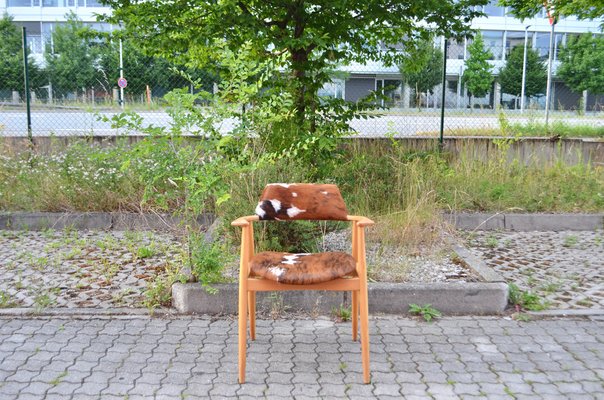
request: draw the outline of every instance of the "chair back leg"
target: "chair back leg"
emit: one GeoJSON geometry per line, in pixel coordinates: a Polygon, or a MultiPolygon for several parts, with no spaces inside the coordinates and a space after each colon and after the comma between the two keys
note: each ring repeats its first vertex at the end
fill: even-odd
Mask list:
{"type": "Polygon", "coordinates": [[[352,340],[357,342],[358,330],[358,322],[359,306],[358,291],[354,290],[350,293],[352,293],[351,307],[352,331],[352,340]]]}
{"type": "Polygon", "coordinates": [[[249,320],[250,324],[249,331],[251,340],[256,340],[256,291],[248,291],[248,300],[249,320]]]}

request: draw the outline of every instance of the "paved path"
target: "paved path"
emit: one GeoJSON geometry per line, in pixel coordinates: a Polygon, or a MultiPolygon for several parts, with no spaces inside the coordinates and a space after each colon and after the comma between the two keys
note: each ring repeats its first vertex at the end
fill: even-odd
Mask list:
{"type": "MultiPolygon", "coordinates": [[[[106,135],[111,136],[127,133],[110,128],[112,123],[101,121],[100,117],[109,118],[119,113],[102,111],[98,112],[77,110],[71,111],[32,111],[32,130],[34,136],[54,134],[60,136],[89,134],[93,132],[97,135],[106,135]]],[[[367,119],[356,119],[351,122],[351,126],[359,135],[369,137],[389,135],[406,136],[437,134],[440,126],[440,112],[407,110],[405,115],[387,114],[379,117],[367,119]]],[[[445,129],[448,134],[462,130],[483,129],[500,129],[499,116],[495,113],[468,112],[464,115],[458,115],[459,111],[448,109],[445,121],[445,129]]],[[[26,115],[24,111],[5,111],[0,113],[0,125],[4,126],[0,131],[0,136],[27,136],[27,130],[26,115]]],[[[604,119],[596,117],[578,117],[562,113],[554,113],[552,117],[553,121],[562,121],[566,124],[572,125],[604,126],[604,119]]],[[[168,127],[171,120],[167,113],[160,111],[142,111],[138,113],[143,119],[143,126],[150,125],[168,127]]],[[[510,113],[507,117],[511,123],[525,124],[537,121],[542,122],[543,112],[532,118],[522,117],[518,114],[510,113]]],[[[236,120],[228,119],[215,127],[222,132],[227,132],[233,129],[236,120]]]]}
{"type": "Polygon", "coordinates": [[[530,290],[543,298],[550,309],[604,309],[604,230],[591,231],[531,232],[474,232],[468,242],[471,250],[484,259],[487,265],[503,276],[509,283],[514,283],[524,290],[530,290]]]}
{"type": "Polygon", "coordinates": [[[372,385],[362,385],[359,344],[350,341],[350,323],[335,323],[327,319],[258,321],[258,339],[249,346],[247,384],[237,385],[236,323],[230,319],[210,319],[205,317],[155,318],[144,317],[114,318],[2,318],[0,322],[0,399],[114,399],[281,398],[480,399],[604,399],[604,321],[563,319],[519,322],[499,317],[468,317],[446,318],[430,324],[403,318],[372,318],[371,323],[371,355],[372,385]]]}

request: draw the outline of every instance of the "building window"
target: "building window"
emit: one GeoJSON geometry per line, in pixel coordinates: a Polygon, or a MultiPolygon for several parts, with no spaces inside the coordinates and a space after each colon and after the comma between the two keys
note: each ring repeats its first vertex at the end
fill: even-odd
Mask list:
{"type": "Polygon", "coordinates": [[[498,6],[498,0],[490,0],[488,4],[484,6],[484,11],[487,16],[504,16],[505,11],[505,7],[498,6]]]}
{"type": "Polygon", "coordinates": [[[456,59],[463,60],[464,58],[464,53],[465,49],[464,44],[464,40],[458,41],[457,41],[450,39],[448,42],[448,59],[456,59]]]}
{"type": "Polygon", "coordinates": [[[86,0],[86,7],[105,7],[105,6],[101,4],[98,0],[86,0]]]}
{"type": "Polygon", "coordinates": [[[549,45],[550,33],[540,32],[536,32],[534,38],[534,48],[538,53],[541,60],[547,59],[549,54],[549,45]]]}
{"type": "Polygon", "coordinates": [[[10,7],[32,7],[32,0],[8,0],[7,2],[7,6],[10,7]]]}
{"type": "Polygon", "coordinates": [[[324,97],[328,97],[332,98],[343,99],[344,95],[343,91],[344,89],[344,80],[339,79],[335,79],[334,81],[327,83],[318,91],[318,95],[324,97]]]}
{"type": "MultiPolygon", "coordinates": [[[[506,31],[506,36],[505,53],[507,57],[514,47],[520,46],[523,47],[525,39],[525,31],[506,31]]],[[[527,36],[528,40],[527,41],[527,47],[531,49],[532,43],[532,33],[528,31],[527,36]]]]}
{"type": "Polygon", "coordinates": [[[485,45],[485,49],[489,50],[493,56],[491,59],[498,60],[502,59],[503,49],[503,31],[490,31],[486,30],[482,32],[485,45]]]}
{"type": "Polygon", "coordinates": [[[560,33],[559,34],[555,34],[554,49],[554,60],[557,60],[558,58],[559,53],[560,49],[563,45],[564,41],[564,34],[560,33]]]}

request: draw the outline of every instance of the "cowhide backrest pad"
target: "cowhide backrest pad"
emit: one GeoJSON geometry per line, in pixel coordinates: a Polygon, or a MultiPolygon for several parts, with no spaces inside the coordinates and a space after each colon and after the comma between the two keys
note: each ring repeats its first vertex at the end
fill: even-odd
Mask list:
{"type": "Polygon", "coordinates": [[[339,252],[313,253],[315,254],[303,253],[261,252],[254,256],[250,263],[252,275],[260,276],[267,279],[288,284],[311,284],[329,281],[355,273],[356,264],[354,258],[347,253],[339,252]]]}
{"type": "Polygon", "coordinates": [[[348,213],[343,199],[337,186],[332,184],[296,184],[272,183],[265,187],[255,211],[261,220],[346,220],[348,213]]]}

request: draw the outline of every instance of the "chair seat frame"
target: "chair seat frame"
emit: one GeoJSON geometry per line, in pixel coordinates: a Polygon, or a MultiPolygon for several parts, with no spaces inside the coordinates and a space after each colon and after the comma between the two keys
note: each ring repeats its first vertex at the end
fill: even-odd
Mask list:
{"type": "Polygon", "coordinates": [[[348,291],[352,292],[351,301],[352,340],[357,342],[360,321],[360,331],[361,353],[364,383],[370,384],[369,351],[368,308],[366,255],[365,246],[365,228],[375,223],[366,217],[348,215],[346,219],[352,223],[352,256],[355,260],[357,276],[340,278],[325,282],[310,284],[284,284],[279,282],[250,275],[250,263],[255,253],[254,248],[254,232],[253,223],[260,220],[257,215],[240,217],[230,224],[242,228],[239,286],[238,313],[238,353],[239,370],[238,379],[240,383],[245,383],[247,335],[247,323],[249,318],[249,334],[251,341],[256,339],[256,292],[269,291],[314,290],[339,291],[348,291]]]}

